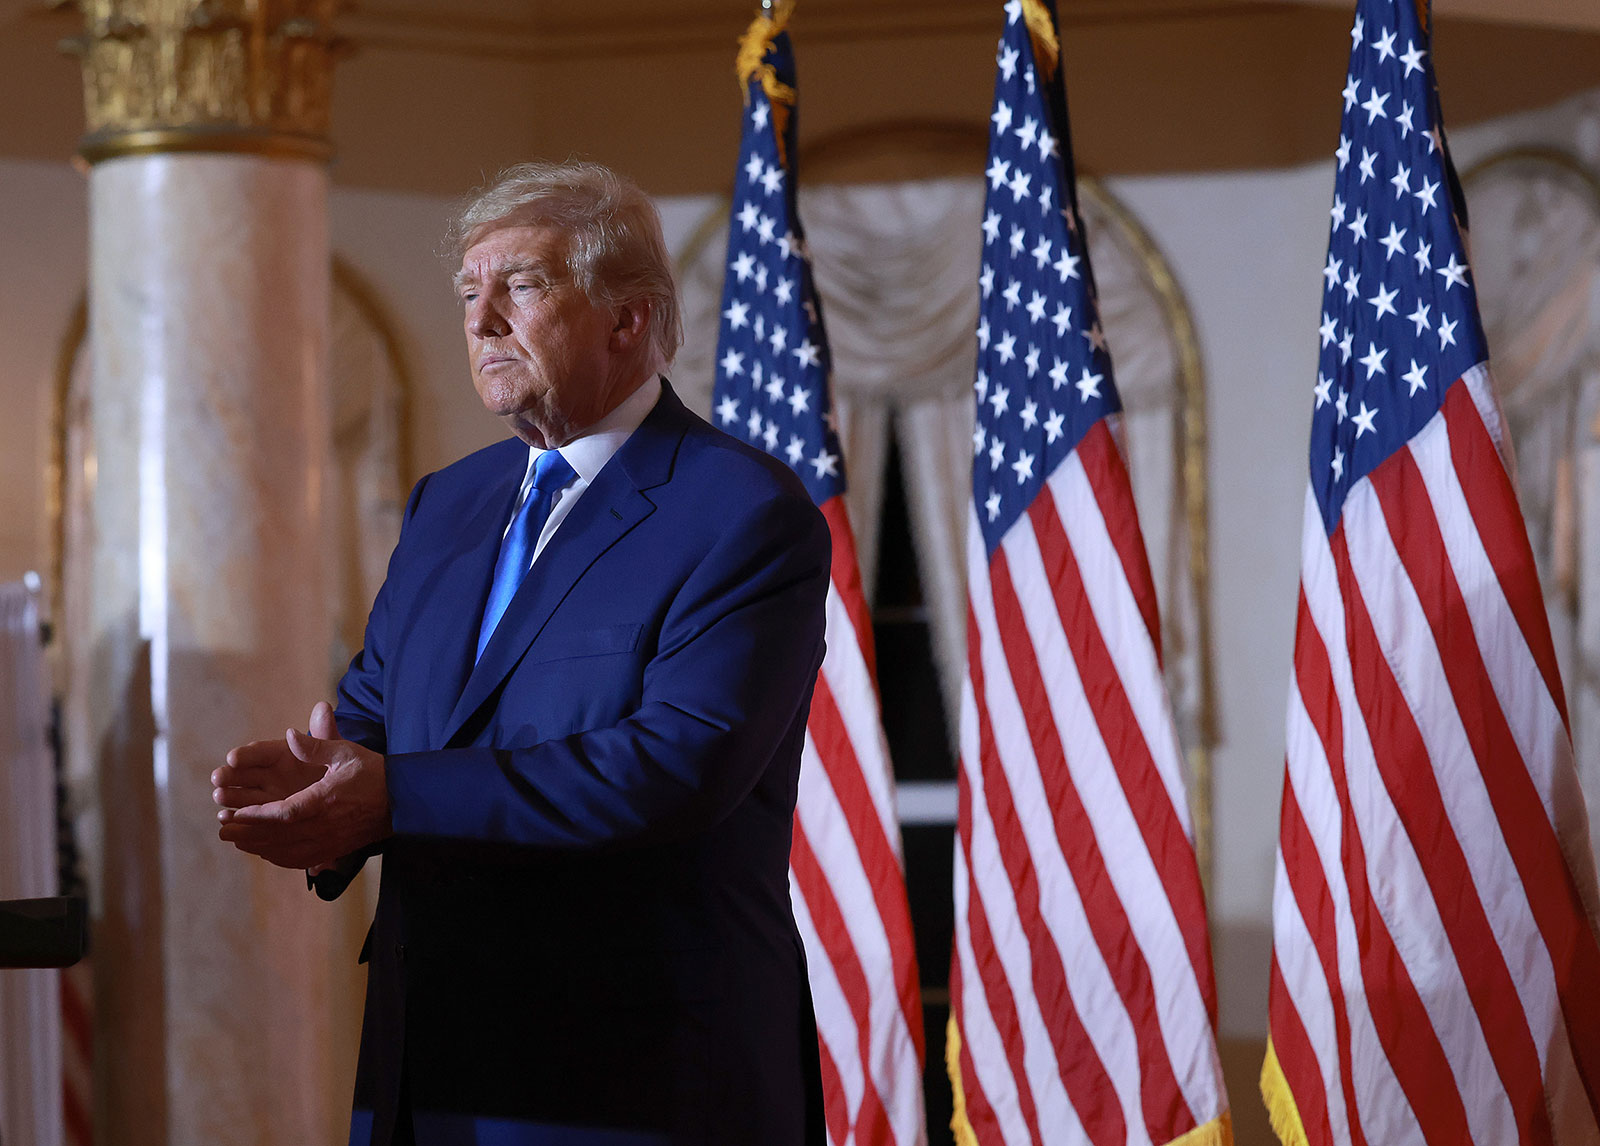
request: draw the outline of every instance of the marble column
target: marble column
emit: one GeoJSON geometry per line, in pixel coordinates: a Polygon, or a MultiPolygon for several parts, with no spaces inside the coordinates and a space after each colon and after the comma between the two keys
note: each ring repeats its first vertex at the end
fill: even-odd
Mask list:
{"type": "Polygon", "coordinates": [[[86,3],[85,78],[90,195],[91,410],[95,456],[89,690],[101,793],[103,856],[95,942],[100,1082],[98,1140],[116,1146],[272,1146],[333,1141],[348,1103],[330,1029],[334,915],[306,892],[303,874],[276,869],[219,842],[207,776],[231,745],[305,725],[311,705],[329,691],[322,487],[328,462],[329,243],[327,229],[328,3],[200,0],[178,4],[86,3]]]}

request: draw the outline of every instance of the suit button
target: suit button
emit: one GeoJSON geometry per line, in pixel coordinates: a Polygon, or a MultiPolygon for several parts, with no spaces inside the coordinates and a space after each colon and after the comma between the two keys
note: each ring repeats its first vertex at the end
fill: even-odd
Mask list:
{"type": "Polygon", "coordinates": [[[406,955],[406,948],[405,944],[401,943],[395,946],[396,956],[399,961],[404,962],[406,955]]]}

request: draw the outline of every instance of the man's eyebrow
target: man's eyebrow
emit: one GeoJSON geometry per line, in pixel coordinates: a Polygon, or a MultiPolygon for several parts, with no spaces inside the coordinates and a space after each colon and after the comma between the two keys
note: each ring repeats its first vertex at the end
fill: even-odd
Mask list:
{"type": "MultiPolygon", "coordinates": [[[[488,278],[507,279],[521,273],[539,273],[550,274],[551,264],[548,260],[537,258],[520,258],[491,266],[488,278]]],[[[457,290],[481,281],[480,276],[476,273],[463,268],[454,273],[453,282],[457,290]]]]}

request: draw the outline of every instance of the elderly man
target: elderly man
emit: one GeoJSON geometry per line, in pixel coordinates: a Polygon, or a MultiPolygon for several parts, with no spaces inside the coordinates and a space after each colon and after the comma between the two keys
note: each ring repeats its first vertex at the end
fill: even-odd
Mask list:
{"type": "Polygon", "coordinates": [[[822,1141],[818,1055],[803,955],[788,902],[787,859],[806,715],[821,653],[830,545],[823,520],[792,473],[689,413],[659,374],[681,341],[674,285],[656,211],[639,189],[595,164],[514,167],[461,215],[457,282],[474,385],[485,406],[516,434],[419,481],[359,653],[339,685],[337,711],[319,703],[306,732],[237,747],[213,776],[223,839],[281,866],[308,868],[321,897],[337,897],[369,854],[384,852],[379,906],[363,955],[370,963],[351,1142],[545,1144],[727,1143],[763,1146],[822,1141]]]}

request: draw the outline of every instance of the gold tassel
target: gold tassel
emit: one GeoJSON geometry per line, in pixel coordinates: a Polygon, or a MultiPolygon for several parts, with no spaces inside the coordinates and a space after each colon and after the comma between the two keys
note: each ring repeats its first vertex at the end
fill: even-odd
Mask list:
{"type": "Polygon", "coordinates": [[[1216,1118],[1196,1127],[1166,1144],[1166,1146],[1233,1146],[1233,1136],[1230,1112],[1225,1111],[1216,1118]]]}
{"type": "Polygon", "coordinates": [[[1042,0],[1022,0],[1022,12],[1032,40],[1036,65],[1044,80],[1049,81],[1054,79],[1059,64],[1060,50],[1057,32],[1048,9],[1042,0]]]}
{"type": "Polygon", "coordinates": [[[950,1124],[954,1135],[956,1146],[978,1146],[978,1140],[966,1111],[964,1089],[960,1065],[961,1037],[955,1015],[951,1014],[947,1021],[947,1035],[945,1053],[947,1073],[952,1086],[953,1110],[950,1124]]]}
{"type": "Polygon", "coordinates": [[[785,151],[785,135],[788,119],[796,97],[795,89],[780,81],[773,66],[764,61],[777,35],[784,30],[794,7],[794,0],[778,0],[769,16],[764,13],[757,16],[740,39],[736,61],[736,73],[745,103],[749,100],[748,85],[753,76],[758,79],[772,109],[772,123],[780,162],[787,166],[785,151]]]}
{"type": "Polygon", "coordinates": [[[1272,1043],[1269,1037],[1260,1078],[1260,1091],[1273,1129],[1284,1146],[1309,1146],[1308,1139],[1291,1089],[1283,1073],[1272,1043]]]}

